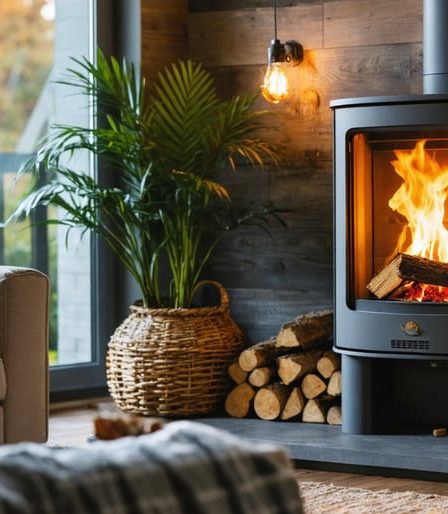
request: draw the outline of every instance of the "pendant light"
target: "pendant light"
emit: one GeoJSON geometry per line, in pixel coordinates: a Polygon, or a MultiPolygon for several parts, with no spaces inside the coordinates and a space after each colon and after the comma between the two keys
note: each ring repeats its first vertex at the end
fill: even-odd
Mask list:
{"type": "Polygon", "coordinates": [[[261,89],[262,94],[265,99],[272,103],[278,103],[287,98],[291,90],[287,72],[289,67],[297,65],[303,60],[303,47],[297,42],[293,40],[286,41],[283,45],[277,37],[277,1],[273,0],[274,30],[274,37],[268,50],[268,66],[261,89]]]}

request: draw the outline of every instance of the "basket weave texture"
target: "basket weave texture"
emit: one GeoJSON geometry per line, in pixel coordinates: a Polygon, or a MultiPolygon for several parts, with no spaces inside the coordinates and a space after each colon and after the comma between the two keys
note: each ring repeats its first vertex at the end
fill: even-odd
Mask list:
{"type": "Polygon", "coordinates": [[[109,343],[107,358],[107,380],[110,393],[118,406],[125,411],[136,414],[178,417],[213,413],[219,406],[228,388],[227,365],[237,357],[244,345],[243,333],[229,315],[229,300],[226,290],[217,282],[205,281],[201,284],[211,284],[219,288],[221,300],[218,307],[163,309],[150,309],[131,305],[131,313],[116,330],[109,343]]]}

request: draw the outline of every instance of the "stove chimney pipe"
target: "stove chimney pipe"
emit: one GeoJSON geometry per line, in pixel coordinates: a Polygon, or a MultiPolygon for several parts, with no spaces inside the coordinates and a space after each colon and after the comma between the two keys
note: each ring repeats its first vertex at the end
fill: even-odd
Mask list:
{"type": "Polygon", "coordinates": [[[448,93],[448,0],[424,0],[423,9],[423,90],[425,94],[448,93]]]}

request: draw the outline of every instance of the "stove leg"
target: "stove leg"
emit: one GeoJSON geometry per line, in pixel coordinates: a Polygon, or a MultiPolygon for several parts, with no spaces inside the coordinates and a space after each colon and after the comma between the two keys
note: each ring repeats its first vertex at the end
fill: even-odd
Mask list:
{"type": "Polygon", "coordinates": [[[357,434],[372,434],[372,363],[371,359],[346,355],[342,355],[342,430],[344,433],[357,434]]]}

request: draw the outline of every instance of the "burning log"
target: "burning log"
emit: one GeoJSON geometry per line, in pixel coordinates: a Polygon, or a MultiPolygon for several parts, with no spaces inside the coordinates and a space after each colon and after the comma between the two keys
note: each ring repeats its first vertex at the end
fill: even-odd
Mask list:
{"type": "Polygon", "coordinates": [[[439,262],[424,258],[401,253],[398,253],[391,262],[381,269],[371,280],[367,285],[367,289],[379,299],[383,299],[389,295],[398,288],[408,281],[439,286],[448,286],[448,263],[439,262]]]}

